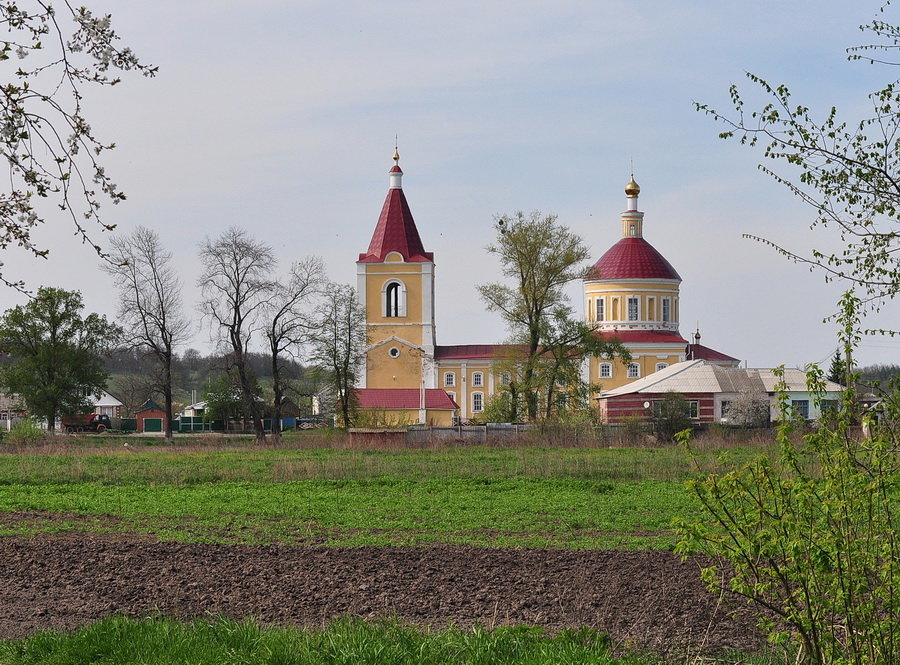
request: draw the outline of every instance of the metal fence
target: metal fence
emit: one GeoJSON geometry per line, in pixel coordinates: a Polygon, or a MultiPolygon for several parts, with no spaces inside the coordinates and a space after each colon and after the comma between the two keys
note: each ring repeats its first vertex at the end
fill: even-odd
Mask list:
{"type": "MultiPolygon", "coordinates": [[[[173,429],[181,433],[215,432],[222,433],[253,433],[253,428],[251,420],[219,420],[205,421],[203,417],[183,417],[174,424],[173,429]]],[[[293,428],[297,426],[297,418],[291,417],[281,418],[281,426],[282,430],[293,428]]],[[[265,418],[263,424],[265,432],[272,432],[273,418],[265,418]]]]}

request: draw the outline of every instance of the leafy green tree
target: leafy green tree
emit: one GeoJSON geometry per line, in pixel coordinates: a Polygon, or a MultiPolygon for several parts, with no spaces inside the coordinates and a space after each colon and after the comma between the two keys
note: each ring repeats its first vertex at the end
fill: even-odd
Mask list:
{"type": "Polygon", "coordinates": [[[575,316],[573,310],[568,305],[558,305],[544,320],[543,343],[540,348],[536,377],[541,386],[545,420],[550,420],[568,410],[587,408],[596,387],[584,380],[582,370],[586,355],[608,358],[619,356],[627,364],[631,358],[630,353],[619,341],[607,342],[600,336],[592,325],[575,316]]]}
{"type": "Polygon", "coordinates": [[[243,392],[240,385],[233,380],[228,374],[224,373],[215,379],[210,385],[204,397],[206,404],[204,412],[204,420],[208,421],[219,420],[227,421],[231,419],[244,417],[245,413],[243,392]]]}
{"type": "Polygon", "coordinates": [[[478,416],[477,421],[488,423],[495,423],[516,422],[517,407],[514,403],[516,396],[507,389],[502,389],[490,396],[485,403],[483,411],[478,416]]]}
{"type": "MultiPolygon", "coordinates": [[[[0,193],[0,249],[17,244],[39,257],[47,257],[48,251],[33,243],[32,230],[45,221],[36,202],[43,198],[53,198],[60,209],[70,216],[77,234],[103,257],[103,249],[90,238],[94,229],[111,230],[115,227],[100,218],[100,202],[105,198],[116,204],[126,198],[101,164],[102,155],[116,146],[96,138],[81,102],[86,87],[115,85],[121,80],[110,72],[134,70],[153,77],[157,68],[142,64],[130,48],[121,45],[108,15],[94,15],[88,8],[39,0],[0,3],[0,24],[4,28],[0,41],[0,62],[16,58],[16,67],[9,63],[0,98],[0,150],[9,169],[9,189],[0,193]]],[[[23,283],[0,273],[0,282],[22,290],[23,283]]]]}
{"type": "Polygon", "coordinates": [[[677,433],[691,429],[692,425],[689,402],[684,395],[674,392],[668,392],[659,400],[653,402],[651,417],[654,432],[658,440],[667,442],[674,441],[677,433]]]}
{"type": "Polygon", "coordinates": [[[573,280],[585,276],[589,251],[581,238],[567,227],[558,223],[556,216],[535,211],[528,214],[521,212],[499,217],[495,220],[496,240],[486,250],[499,258],[502,274],[513,283],[489,283],[477,287],[489,310],[499,312],[509,327],[513,341],[521,344],[524,350],[516,388],[524,396],[527,418],[535,421],[539,412],[542,392],[552,398],[555,380],[570,369],[576,358],[587,352],[583,345],[591,336],[575,322],[563,288],[573,280]],[[553,357],[550,373],[541,370],[548,353],[553,357]]]}
{"type": "MultiPolygon", "coordinates": [[[[730,90],[733,114],[721,113],[705,104],[697,104],[698,109],[725,125],[720,138],[738,140],[741,144],[761,147],[764,158],[789,167],[781,170],[763,163],[758,167],[811,206],[815,212],[811,227],[835,228],[843,242],[841,252],[813,250],[806,253],[781,246],[769,240],[750,234],[745,236],[765,243],[792,260],[821,269],[828,279],[845,280],[861,293],[872,307],[900,293],[900,254],[897,250],[900,224],[900,82],[894,81],[868,96],[872,112],[859,119],[843,120],[834,106],[821,115],[794,101],[787,85],[772,85],[757,74],[748,73],[747,77],[761,96],[754,110],[748,110],[748,99],[735,84],[730,90]]],[[[900,30],[887,22],[876,20],[861,29],[875,36],[877,43],[849,49],[849,59],[889,64],[878,58],[879,52],[892,52],[900,47],[900,30]]],[[[881,11],[889,10],[887,2],[881,11]]]]}
{"type": "Polygon", "coordinates": [[[46,419],[50,430],[54,430],[58,416],[90,412],[94,408],[89,396],[99,394],[106,388],[107,376],[103,368],[102,355],[118,341],[122,330],[94,312],[82,318],[83,301],[80,293],[42,286],[28,304],[7,310],[0,321],[0,346],[7,356],[0,370],[0,384],[6,392],[20,394],[31,414],[46,419]]]}

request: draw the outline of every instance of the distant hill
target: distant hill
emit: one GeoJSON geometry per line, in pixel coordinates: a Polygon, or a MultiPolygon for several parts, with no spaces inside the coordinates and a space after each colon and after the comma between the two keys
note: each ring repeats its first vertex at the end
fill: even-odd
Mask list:
{"type": "MultiPolygon", "coordinates": [[[[108,390],[123,402],[127,413],[131,413],[150,397],[161,403],[152,363],[140,351],[123,350],[112,353],[106,360],[105,367],[110,376],[108,390]]],[[[180,406],[186,405],[195,400],[202,400],[209,386],[223,374],[228,364],[226,357],[215,355],[204,356],[194,349],[188,349],[176,358],[174,364],[174,400],[180,406]]],[[[291,383],[287,396],[296,401],[300,396],[318,393],[321,389],[321,379],[311,370],[291,360],[286,360],[284,375],[291,383]]],[[[256,377],[264,399],[271,400],[272,384],[270,359],[262,353],[249,353],[250,369],[256,377]]]]}
{"type": "Polygon", "coordinates": [[[890,380],[896,378],[900,382],[900,365],[894,364],[877,364],[858,369],[861,375],[861,382],[870,385],[879,385],[883,388],[887,387],[890,380]]]}

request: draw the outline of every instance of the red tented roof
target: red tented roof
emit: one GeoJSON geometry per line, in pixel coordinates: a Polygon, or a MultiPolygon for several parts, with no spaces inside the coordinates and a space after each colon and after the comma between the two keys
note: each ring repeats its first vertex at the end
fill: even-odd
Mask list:
{"type": "Polygon", "coordinates": [[[450,359],[497,359],[507,357],[520,356],[524,353],[528,353],[526,348],[515,345],[499,344],[483,344],[479,345],[447,345],[435,347],[435,359],[439,360],[450,359]]]}
{"type": "Polygon", "coordinates": [[[624,343],[669,343],[688,344],[687,340],[682,338],[679,333],[671,331],[647,330],[615,330],[613,331],[601,331],[599,334],[608,341],[617,340],[624,343]]]}
{"type": "Polygon", "coordinates": [[[729,362],[740,363],[739,359],[730,356],[700,344],[692,344],[688,344],[687,358],[693,360],[706,360],[712,362],[729,362]]]}
{"type": "MultiPolygon", "coordinates": [[[[389,388],[383,389],[365,388],[356,390],[359,409],[386,409],[390,410],[403,409],[421,409],[422,390],[415,388],[389,388]]],[[[437,410],[455,410],[460,408],[443,389],[425,389],[425,408],[437,410]]]]}
{"type": "Polygon", "coordinates": [[[662,279],[682,281],[680,277],[673,267],[655,248],[642,238],[638,237],[633,238],[629,237],[620,240],[609,249],[594,265],[588,273],[587,280],[662,279]]]}
{"type": "MultiPolygon", "coordinates": [[[[398,187],[389,190],[367,251],[359,255],[359,262],[383,262],[387,254],[393,251],[400,253],[406,262],[433,262],[433,253],[425,251],[408,204],[402,189],[398,187]]],[[[391,171],[401,173],[399,167],[395,166],[391,171]]]]}

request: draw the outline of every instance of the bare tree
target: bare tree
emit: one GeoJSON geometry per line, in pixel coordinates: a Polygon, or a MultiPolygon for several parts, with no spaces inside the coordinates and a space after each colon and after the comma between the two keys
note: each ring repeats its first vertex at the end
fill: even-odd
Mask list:
{"type": "Polygon", "coordinates": [[[271,247],[252,239],[245,230],[231,227],[214,240],[206,238],[201,245],[199,257],[203,267],[198,283],[202,290],[201,310],[212,325],[212,335],[227,346],[232,369],[236,371],[246,409],[253,421],[257,441],[265,441],[265,436],[259,402],[256,395],[254,378],[248,364],[247,351],[252,336],[257,329],[261,312],[272,292],[271,272],[276,264],[271,247]]]}
{"type": "MultiPolygon", "coordinates": [[[[121,45],[108,15],[95,15],[85,7],[76,8],[67,2],[53,3],[47,0],[0,3],[0,24],[4,29],[0,41],[0,62],[16,57],[18,65],[8,64],[0,91],[0,153],[9,169],[9,188],[0,194],[0,250],[16,244],[38,257],[47,257],[48,251],[34,243],[31,231],[45,220],[36,201],[50,197],[71,219],[78,236],[104,257],[103,249],[92,240],[93,224],[107,231],[115,227],[102,221],[99,212],[101,199],[107,198],[115,204],[126,198],[101,165],[102,155],[115,146],[96,138],[81,103],[84,89],[93,86],[113,86],[120,81],[110,70],[135,70],[152,77],[157,68],[141,63],[130,48],[121,45]]],[[[23,282],[4,275],[0,263],[0,282],[23,290],[23,282]]]]}
{"type": "Polygon", "coordinates": [[[365,322],[365,313],[352,287],[331,282],[325,289],[320,318],[316,321],[315,334],[312,339],[312,359],[318,367],[330,375],[332,388],[339,407],[344,427],[350,427],[355,406],[355,387],[365,356],[366,337],[365,322]]]}
{"type": "Polygon", "coordinates": [[[321,288],[324,282],[325,270],[322,260],[317,257],[309,257],[292,265],[286,282],[277,282],[272,285],[272,292],[265,306],[265,332],[270,354],[274,396],[272,433],[275,438],[280,438],[280,424],[286,388],[286,382],[283,371],[286,358],[295,354],[298,349],[309,340],[314,323],[310,306],[312,298],[321,288]]]}
{"type": "Polygon", "coordinates": [[[148,397],[153,391],[158,390],[154,369],[150,367],[147,372],[135,371],[114,375],[110,377],[108,392],[118,398],[124,404],[124,413],[131,415],[136,413],[137,409],[147,402],[148,397]]]}
{"type": "Polygon", "coordinates": [[[173,363],[175,348],[187,339],[188,323],[182,311],[181,281],[172,265],[172,254],[163,248],[157,232],[144,227],[138,227],[131,234],[113,237],[110,243],[110,263],[101,264],[101,268],[112,276],[121,294],[119,309],[119,323],[125,330],[125,341],[130,347],[143,349],[153,360],[156,367],[154,386],[163,396],[166,415],[165,438],[172,438],[171,422],[173,417],[173,363]]]}

